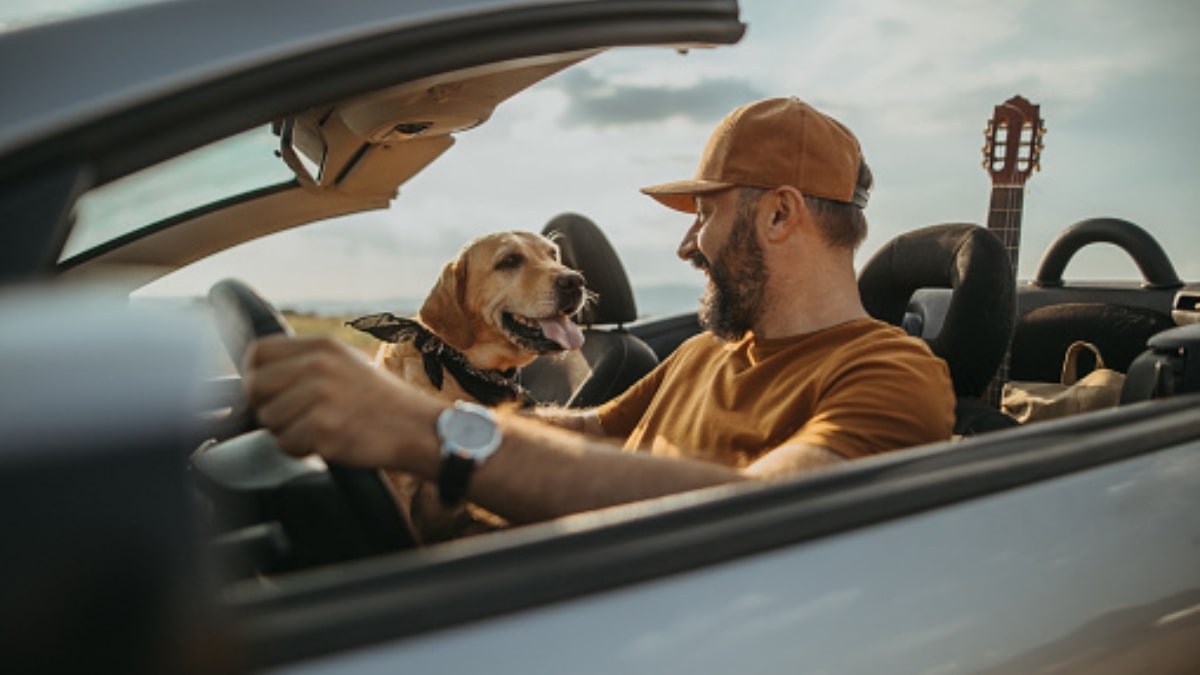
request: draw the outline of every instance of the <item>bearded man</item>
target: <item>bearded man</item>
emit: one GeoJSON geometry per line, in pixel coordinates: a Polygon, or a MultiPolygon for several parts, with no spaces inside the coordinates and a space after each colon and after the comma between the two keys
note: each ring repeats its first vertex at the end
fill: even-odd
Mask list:
{"type": "Polygon", "coordinates": [[[696,216],[677,253],[710,275],[699,317],[707,330],[684,343],[655,370],[613,401],[589,411],[538,410],[534,418],[439,401],[366,364],[343,346],[328,339],[264,338],[251,351],[245,387],[263,425],[274,431],[286,451],[299,455],[314,453],[343,464],[405,470],[437,484],[445,503],[466,499],[514,522],[525,522],[734,481],[770,479],[950,437],[955,402],[947,366],[920,341],[866,315],[858,295],[852,255],[867,233],[864,209],[873,181],[856,139],[846,127],[794,97],[749,103],[727,116],[712,134],[695,178],[642,190],[667,206],[696,216]]]}

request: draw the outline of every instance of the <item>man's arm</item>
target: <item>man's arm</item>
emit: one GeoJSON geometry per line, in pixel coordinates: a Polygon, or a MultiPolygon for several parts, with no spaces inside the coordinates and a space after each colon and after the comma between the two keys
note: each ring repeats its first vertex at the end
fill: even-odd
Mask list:
{"type": "MultiPolygon", "coordinates": [[[[295,455],[315,454],[347,465],[396,469],[436,482],[441,462],[439,442],[435,432],[436,418],[448,405],[406,384],[385,371],[376,370],[344,346],[323,338],[275,338],[258,341],[247,363],[245,387],[261,423],[276,435],[282,448],[295,455]]],[[[612,505],[736,481],[768,478],[826,465],[838,456],[826,450],[809,446],[781,446],[744,470],[704,462],[622,452],[608,443],[511,414],[499,415],[503,441],[498,451],[473,473],[466,496],[472,501],[514,522],[531,522],[612,505]]]]}
{"type": "Polygon", "coordinates": [[[499,421],[504,439],[498,452],[473,475],[468,491],[470,500],[515,522],[529,522],[726,483],[757,479],[773,479],[826,467],[845,460],[826,448],[796,444],[779,446],[743,470],[707,462],[620,451],[615,446],[506,415],[499,421]]]}
{"type": "MultiPolygon", "coordinates": [[[[554,428],[511,415],[499,417],[503,440],[498,451],[473,473],[467,492],[468,499],[515,522],[530,522],[550,519],[573,513],[741,480],[745,478],[735,469],[705,462],[658,457],[643,453],[624,452],[615,445],[586,436],[554,428]]],[[[431,432],[432,444],[438,443],[431,432]]]]}
{"type": "Polygon", "coordinates": [[[553,406],[542,406],[520,411],[522,415],[565,430],[597,437],[605,436],[599,417],[595,409],[572,409],[553,406]]]}
{"type": "Polygon", "coordinates": [[[743,470],[745,476],[755,478],[778,478],[828,467],[846,461],[844,457],[825,447],[801,443],[786,443],[771,450],[743,470]]]}

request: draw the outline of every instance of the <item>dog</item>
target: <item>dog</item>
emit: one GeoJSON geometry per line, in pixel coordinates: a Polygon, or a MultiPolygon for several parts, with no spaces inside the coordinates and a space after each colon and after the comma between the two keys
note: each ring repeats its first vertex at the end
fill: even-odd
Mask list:
{"type": "MultiPolygon", "coordinates": [[[[484,235],[468,243],[453,260],[446,264],[414,320],[385,313],[366,316],[347,323],[384,341],[377,352],[374,362],[402,379],[447,400],[468,400],[490,405],[530,405],[534,403],[515,380],[515,370],[544,354],[578,350],[585,341],[581,330],[571,319],[590,299],[583,275],[561,263],[558,246],[550,239],[532,232],[512,231],[484,235]]],[[[403,515],[421,543],[430,543],[504,527],[503,521],[477,507],[446,509],[437,499],[436,486],[399,471],[383,472],[403,515]]]]}

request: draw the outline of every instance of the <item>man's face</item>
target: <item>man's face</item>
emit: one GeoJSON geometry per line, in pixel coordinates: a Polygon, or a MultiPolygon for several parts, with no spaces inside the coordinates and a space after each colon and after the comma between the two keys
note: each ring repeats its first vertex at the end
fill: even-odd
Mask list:
{"type": "Polygon", "coordinates": [[[732,189],[715,195],[697,196],[697,219],[680,248],[680,255],[709,274],[709,282],[701,302],[699,316],[701,325],[722,339],[729,341],[740,339],[752,326],[761,311],[767,275],[761,248],[757,241],[753,220],[755,202],[739,197],[740,190],[732,189]]]}

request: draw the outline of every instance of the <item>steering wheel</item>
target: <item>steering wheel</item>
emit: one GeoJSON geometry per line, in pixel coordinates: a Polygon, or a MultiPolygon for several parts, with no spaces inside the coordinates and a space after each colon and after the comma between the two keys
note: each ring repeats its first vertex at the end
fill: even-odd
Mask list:
{"type": "MultiPolygon", "coordinates": [[[[377,470],[351,467],[326,461],[327,472],[344,497],[350,509],[362,525],[367,546],[372,553],[382,553],[415,547],[416,543],[377,470]]],[[[235,279],[226,279],[217,283],[210,289],[209,296],[219,334],[223,343],[241,373],[244,355],[255,339],[275,334],[291,335],[292,331],[280,313],[247,284],[235,279]]],[[[287,457],[268,434],[274,453],[287,457]]]]}

